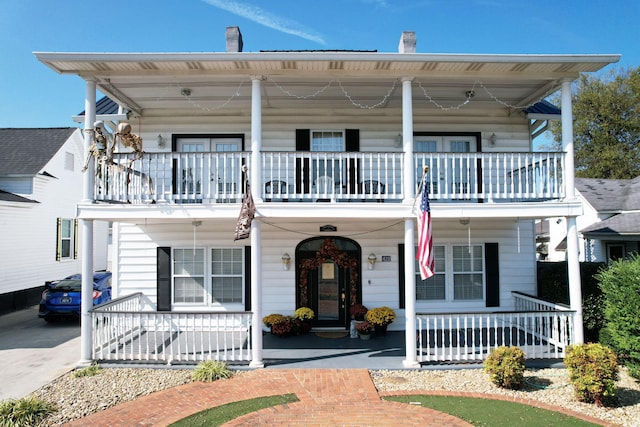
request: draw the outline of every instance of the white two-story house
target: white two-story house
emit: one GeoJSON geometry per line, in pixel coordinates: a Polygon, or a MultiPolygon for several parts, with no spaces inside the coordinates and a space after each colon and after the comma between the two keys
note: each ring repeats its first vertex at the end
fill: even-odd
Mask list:
{"type": "MultiPolygon", "coordinates": [[[[226,52],[196,53],[35,53],[42,63],[60,74],[75,74],[86,81],[85,149],[91,150],[101,138],[95,129],[96,118],[109,123],[110,117],[95,117],[96,91],[102,92],[122,107],[106,130],[118,142],[112,155],[103,150],[86,173],[84,198],[77,205],[82,228],[89,232],[95,220],[113,221],[113,282],[118,300],[103,308],[84,312],[82,353],[85,360],[196,360],[207,358],[249,361],[251,367],[263,366],[262,316],[272,313],[290,315],[301,305],[315,310],[314,328],[347,329],[350,305],[390,306],[399,316],[389,329],[406,331],[406,367],[433,360],[480,360],[498,344],[521,345],[530,357],[562,357],[566,344],[582,340],[579,273],[575,219],[583,210],[574,195],[571,84],[582,72],[595,72],[618,60],[618,55],[521,55],[417,53],[415,33],[402,33],[398,52],[356,51],[242,51],[242,37],[237,27],[228,27],[226,52]],[[535,219],[563,216],[568,223],[571,295],[571,309],[547,305],[536,299],[535,219]],[[416,268],[416,199],[423,177],[431,198],[435,275],[422,282],[416,268]],[[562,119],[564,153],[533,152],[532,140],[547,120],[562,119]],[[248,239],[233,240],[247,183],[256,208],[248,239]],[[126,120],[133,135],[142,139],[142,158],[120,143],[115,126],[126,120]],[[560,111],[544,102],[545,96],[562,90],[560,111]]],[[[84,269],[91,270],[91,255],[86,252],[84,269]]]]}

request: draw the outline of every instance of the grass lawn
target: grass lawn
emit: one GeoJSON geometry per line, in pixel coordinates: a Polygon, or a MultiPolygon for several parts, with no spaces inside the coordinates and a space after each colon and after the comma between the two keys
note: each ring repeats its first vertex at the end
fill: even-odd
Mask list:
{"type": "Polygon", "coordinates": [[[564,414],[514,402],[486,399],[462,397],[432,396],[426,395],[409,395],[405,396],[387,396],[385,400],[415,404],[419,402],[421,406],[431,408],[460,418],[478,427],[512,427],[516,425],[531,427],[548,427],[552,426],[575,427],[597,426],[597,424],[590,423],[564,414]]]}
{"type": "Polygon", "coordinates": [[[279,395],[263,397],[230,403],[205,410],[171,424],[170,427],[200,427],[219,426],[240,416],[266,408],[270,407],[299,401],[295,394],[287,394],[283,395],[279,395]]]}

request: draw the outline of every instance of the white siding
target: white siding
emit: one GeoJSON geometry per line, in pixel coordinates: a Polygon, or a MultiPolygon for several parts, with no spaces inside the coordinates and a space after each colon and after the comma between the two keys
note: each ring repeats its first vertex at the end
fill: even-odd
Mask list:
{"type": "MultiPolygon", "coordinates": [[[[39,175],[33,179],[33,194],[28,197],[39,203],[16,203],[0,202],[0,233],[3,237],[3,242],[0,246],[0,294],[42,286],[46,280],[60,279],[70,274],[79,273],[81,269],[80,259],[56,261],[56,246],[57,218],[75,219],[76,215],[76,205],[81,198],[83,157],[82,153],[83,139],[78,129],[69,139],[44,168],[41,172],[46,172],[52,176],[39,175]],[[74,171],[65,169],[65,153],[72,153],[74,157],[74,171]]],[[[106,248],[98,247],[96,253],[95,268],[106,268],[106,248]]],[[[107,240],[99,233],[95,240],[95,245],[101,245],[107,240]]],[[[97,223],[95,228],[100,233],[106,233],[106,227],[97,223]]],[[[83,252],[78,247],[78,257],[83,252]]],[[[79,237],[78,246],[82,242],[79,237]]]]}
{"type": "MultiPolygon", "coordinates": [[[[295,310],[295,251],[298,244],[311,236],[344,236],[355,240],[362,248],[362,287],[363,303],[370,308],[385,305],[397,310],[398,318],[390,329],[404,328],[403,310],[399,310],[398,280],[399,268],[398,244],[403,243],[404,220],[354,222],[326,220],[340,231],[333,233],[318,233],[319,226],[326,223],[295,222],[281,223],[276,227],[267,223],[262,223],[262,264],[263,314],[278,313],[289,315],[295,310]],[[282,269],[281,256],[286,251],[293,258],[289,271],[282,269]],[[367,256],[373,252],[379,258],[374,270],[367,270],[367,256]],[[391,262],[382,262],[382,256],[390,256],[391,262]]],[[[418,311],[439,312],[482,310],[490,311],[514,309],[511,291],[519,291],[534,294],[536,289],[535,280],[534,225],[532,220],[508,221],[471,220],[471,244],[498,243],[500,260],[500,308],[485,308],[484,300],[474,303],[452,303],[418,304],[418,311]]],[[[154,306],[156,298],[156,247],[161,246],[189,248],[194,246],[193,226],[189,223],[171,224],[119,224],[114,236],[118,265],[114,265],[115,287],[118,296],[142,291],[154,306]]],[[[241,247],[249,244],[249,240],[233,242],[234,221],[219,222],[205,221],[195,231],[195,247],[241,247]]],[[[468,229],[457,221],[434,220],[434,244],[454,243],[467,245],[469,238],[468,229]]]]}

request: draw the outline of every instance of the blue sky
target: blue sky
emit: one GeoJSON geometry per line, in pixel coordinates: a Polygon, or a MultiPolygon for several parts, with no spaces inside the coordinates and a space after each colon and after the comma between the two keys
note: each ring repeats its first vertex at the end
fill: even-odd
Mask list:
{"type": "Polygon", "coordinates": [[[249,0],[0,0],[0,127],[57,127],[76,126],[70,118],[84,108],[84,83],[79,77],[58,75],[34,59],[33,51],[82,52],[209,52],[225,50],[225,30],[227,26],[239,26],[243,35],[244,51],[295,49],[352,49],[396,52],[401,32],[416,31],[418,53],[487,53],[622,54],[621,60],[614,69],[640,66],[640,52],[637,22],[640,18],[640,1],[634,0],[282,0],[261,1],[249,0]]]}

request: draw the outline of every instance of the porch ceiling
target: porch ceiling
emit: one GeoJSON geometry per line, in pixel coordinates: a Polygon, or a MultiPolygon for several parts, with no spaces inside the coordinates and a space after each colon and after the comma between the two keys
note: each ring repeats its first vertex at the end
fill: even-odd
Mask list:
{"type": "MultiPolygon", "coordinates": [[[[75,74],[86,79],[95,78],[99,90],[138,114],[148,111],[157,114],[197,108],[206,113],[228,104],[230,108],[247,109],[251,103],[251,76],[263,76],[262,95],[265,108],[290,109],[350,106],[354,103],[372,105],[384,100],[380,107],[401,107],[401,77],[414,78],[414,98],[425,97],[423,90],[437,103],[444,106],[457,105],[464,101],[466,91],[475,90],[474,103],[482,103],[482,107],[505,108],[504,104],[495,103],[496,98],[510,105],[528,105],[557,90],[563,79],[575,79],[581,72],[593,72],[619,60],[619,55],[489,55],[411,54],[358,52],[264,52],[214,53],[34,53],[41,62],[60,74],[75,74]],[[190,94],[184,95],[185,88],[190,90],[190,94]]],[[[434,103],[424,102],[425,107],[437,108],[434,103]]]]}

